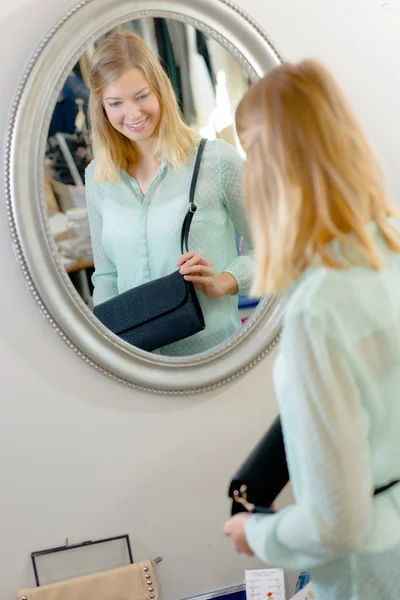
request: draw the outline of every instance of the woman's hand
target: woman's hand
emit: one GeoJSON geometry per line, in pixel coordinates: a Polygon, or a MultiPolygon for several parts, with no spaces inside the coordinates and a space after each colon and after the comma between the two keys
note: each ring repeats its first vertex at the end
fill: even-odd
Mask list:
{"type": "Polygon", "coordinates": [[[246,554],[249,556],[255,556],[248,544],[246,539],[245,530],[245,525],[248,519],[251,515],[247,513],[239,513],[232,517],[225,523],[223,531],[226,536],[230,537],[234,548],[237,552],[246,554]]]}
{"type": "Polygon", "coordinates": [[[233,276],[224,272],[219,275],[215,275],[212,263],[200,255],[191,251],[184,254],[178,259],[177,263],[181,273],[186,281],[190,281],[194,283],[195,288],[202,292],[210,298],[218,298],[227,294],[232,294],[238,291],[237,283],[233,276]]]}

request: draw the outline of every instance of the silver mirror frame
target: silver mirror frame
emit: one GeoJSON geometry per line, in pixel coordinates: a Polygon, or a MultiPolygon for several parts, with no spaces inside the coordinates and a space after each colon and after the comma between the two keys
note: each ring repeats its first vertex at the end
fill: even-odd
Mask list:
{"type": "Polygon", "coordinates": [[[175,18],[196,27],[223,45],[238,60],[253,82],[282,61],[282,57],[263,30],[242,10],[227,0],[113,0],[82,0],[59,20],[40,43],[24,72],[15,95],[9,121],[6,143],[5,181],[8,218],[14,249],[27,284],[46,319],[67,345],[83,360],[99,371],[113,379],[141,390],[170,394],[185,394],[205,391],[222,386],[247,372],[269,354],[278,342],[280,326],[285,302],[283,298],[273,297],[263,299],[256,311],[236,335],[211,351],[193,356],[175,358],[155,356],[133,348],[112,334],[95,318],[74,289],[61,262],[49,229],[43,186],[43,164],[48,127],[59,94],[68,74],[88,44],[111,29],[128,20],[143,17],[175,18]]]}

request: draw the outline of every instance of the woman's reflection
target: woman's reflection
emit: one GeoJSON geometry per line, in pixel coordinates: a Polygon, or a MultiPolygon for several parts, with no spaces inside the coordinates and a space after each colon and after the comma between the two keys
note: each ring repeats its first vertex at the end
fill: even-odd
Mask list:
{"type": "Polygon", "coordinates": [[[224,341],[241,327],[237,294],[247,295],[252,280],[252,248],[242,202],[241,189],[242,160],[234,147],[220,139],[210,140],[206,146],[200,171],[196,193],[197,211],[193,220],[189,241],[191,252],[180,255],[180,234],[182,222],[187,209],[190,185],[199,136],[183,122],[171,83],[159,62],[140,37],[131,32],[120,32],[107,37],[96,49],[91,62],[89,110],[95,159],[86,170],[86,196],[95,268],[93,301],[96,305],[134,287],[172,272],[178,267],[188,281],[192,281],[197,289],[206,324],[205,330],[191,337],[162,348],[160,352],[167,355],[187,355],[205,351],[224,341]],[[238,256],[235,229],[246,242],[246,254],[238,256]]]}

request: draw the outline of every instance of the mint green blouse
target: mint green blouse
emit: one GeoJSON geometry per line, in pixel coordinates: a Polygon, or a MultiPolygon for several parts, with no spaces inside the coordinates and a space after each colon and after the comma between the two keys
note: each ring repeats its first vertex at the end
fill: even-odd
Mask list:
{"type": "Polygon", "coordinates": [[[370,230],[384,260],[384,270],[378,271],[359,266],[344,270],[321,268],[309,268],[292,291],[284,317],[282,337],[274,369],[274,384],[281,416],[290,475],[296,503],[271,516],[252,515],[246,525],[246,534],[249,545],[258,557],[272,566],[293,570],[310,570],[316,600],[399,600],[400,538],[400,484],[373,499],[373,489],[400,477],[400,254],[390,251],[372,223],[370,230]]]}
{"type": "MultiPolygon", "coordinates": [[[[147,193],[143,195],[135,179],[122,170],[118,181],[99,184],[94,182],[94,160],[86,170],[86,196],[95,268],[93,279],[94,289],[93,300],[96,305],[129,289],[170,273],[177,269],[177,261],[180,255],[180,235],[182,223],[188,208],[190,187],[197,147],[185,165],[176,170],[163,161],[147,193]]],[[[243,208],[241,185],[242,160],[235,148],[222,140],[209,140],[206,145],[200,168],[195,199],[198,209],[193,219],[189,240],[190,249],[200,254],[213,263],[215,273],[228,272],[236,279],[240,295],[249,293],[252,277],[252,248],[249,231],[243,208]],[[235,228],[244,239],[248,253],[239,257],[235,237],[235,228]]],[[[158,352],[168,355],[189,355],[207,350],[225,341],[241,327],[237,294],[211,299],[198,292],[205,319],[205,330],[191,337],[163,348],[158,352]]]]}

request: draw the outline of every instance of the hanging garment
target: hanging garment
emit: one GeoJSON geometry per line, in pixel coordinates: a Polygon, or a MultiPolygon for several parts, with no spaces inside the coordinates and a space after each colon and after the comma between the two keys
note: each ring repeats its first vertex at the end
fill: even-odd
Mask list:
{"type": "Polygon", "coordinates": [[[196,128],[199,129],[208,126],[212,114],[216,107],[215,91],[204,59],[197,51],[196,38],[196,29],[189,25],[185,25],[186,34],[189,57],[191,86],[193,91],[196,113],[196,128]]]}
{"type": "Polygon", "coordinates": [[[169,37],[168,27],[165,19],[155,18],[154,21],[154,25],[158,48],[158,52],[162,65],[166,72],[173,86],[180,110],[182,110],[183,104],[181,86],[180,70],[176,63],[172,44],[170,36],[169,37]]]}
{"type": "Polygon", "coordinates": [[[141,18],[143,40],[151,51],[157,56],[158,54],[158,48],[156,36],[155,31],[154,19],[147,17],[142,19],[141,18]]]}
{"type": "Polygon", "coordinates": [[[215,73],[218,80],[218,75],[222,70],[226,76],[226,87],[233,113],[238,104],[249,88],[249,84],[247,74],[234,57],[219,43],[211,37],[208,41],[208,47],[215,73]]]}
{"type": "Polygon", "coordinates": [[[144,32],[143,34],[144,28],[143,20],[141,19],[136,19],[132,21],[132,27],[134,32],[138,35],[143,38],[144,36],[144,32]]]}
{"type": "Polygon", "coordinates": [[[212,64],[211,58],[209,52],[206,36],[200,31],[196,29],[196,40],[197,50],[199,54],[203,57],[207,67],[208,73],[209,71],[210,78],[214,87],[216,86],[216,79],[212,64]]]}
{"type": "Polygon", "coordinates": [[[75,120],[78,114],[79,109],[76,103],[76,99],[82,99],[84,103],[83,108],[86,119],[87,119],[87,112],[89,97],[89,92],[82,79],[76,73],[71,72],[66,81],[57,102],[51,121],[48,136],[51,137],[59,133],[64,133],[73,134],[75,131],[75,120]]]}
{"type": "Polygon", "coordinates": [[[190,65],[188,53],[188,47],[185,29],[185,25],[180,21],[173,19],[167,19],[168,30],[173,48],[176,63],[180,70],[183,116],[186,123],[190,126],[196,122],[196,112],[193,92],[190,77],[190,65]]]}

